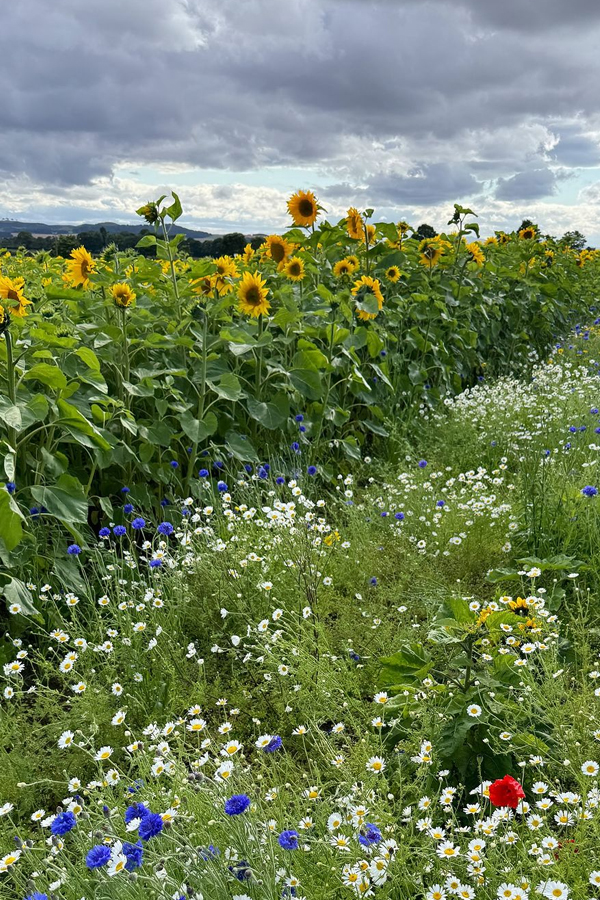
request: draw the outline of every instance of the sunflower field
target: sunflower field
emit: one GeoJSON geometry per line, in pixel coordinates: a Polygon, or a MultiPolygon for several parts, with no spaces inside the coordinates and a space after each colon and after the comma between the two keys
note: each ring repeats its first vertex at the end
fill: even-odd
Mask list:
{"type": "Polygon", "coordinates": [[[68,259],[3,251],[0,260],[0,618],[0,897],[5,900],[449,900],[591,900],[600,893],[600,311],[600,253],[571,250],[529,228],[480,240],[475,213],[456,204],[446,232],[421,241],[407,223],[374,223],[372,210],[352,210],[332,225],[310,191],[298,191],[289,201],[290,229],[235,257],[193,260],[170,230],[183,211],[176,193],[137,210],[153,230],[139,240],[145,255],[108,249],[99,258],[78,247],[68,259]]]}
{"type": "Polygon", "coordinates": [[[97,260],[81,247],[66,260],[46,255],[4,254],[0,280],[0,387],[0,461],[11,490],[1,503],[0,552],[6,566],[22,540],[30,516],[56,518],[79,539],[82,524],[97,526],[114,515],[114,501],[124,483],[149,505],[179,493],[197,495],[199,471],[224,476],[241,465],[273,465],[285,472],[319,461],[328,476],[340,461],[355,462],[368,453],[385,454],[389,436],[407,428],[421,410],[431,408],[485,376],[527,365],[547,349],[555,335],[585,316],[599,286],[600,265],[596,251],[574,253],[539,239],[535,228],[478,241],[475,214],[457,205],[446,235],[415,241],[407,224],[371,223],[372,210],[352,210],[335,226],[324,220],[313,193],[299,190],[287,203],[293,227],[283,235],[269,235],[256,253],[248,246],[241,257],[194,261],[178,254],[181,235],[169,238],[169,227],[183,212],[177,195],[149,203],[137,212],[156,228],[138,246],[155,249],[155,260],[109,249],[97,260]]]}

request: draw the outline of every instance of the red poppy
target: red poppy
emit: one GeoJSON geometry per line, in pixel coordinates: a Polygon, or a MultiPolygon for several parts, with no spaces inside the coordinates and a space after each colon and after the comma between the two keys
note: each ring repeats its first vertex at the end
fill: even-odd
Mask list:
{"type": "Polygon", "coordinates": [[[506,775],[504,778],[496,780],[489,788],[489,798],[493,805],[499,807],[508,807],[515,809],[518,805],[519,801],[525,797],[525,793],[521,784],[510,775],[506,775]]]}

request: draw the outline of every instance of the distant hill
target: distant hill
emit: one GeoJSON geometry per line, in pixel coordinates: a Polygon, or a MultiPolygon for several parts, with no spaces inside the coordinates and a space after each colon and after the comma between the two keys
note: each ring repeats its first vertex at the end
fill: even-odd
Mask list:
{"type": "MultiPolygon", "coordinates": [[[[114,234],[124,233],[139,234],[144,228],[148,230],[148,225],[144,223],[133,225],[121,224],[112,222],[86,223],[78,225],[52,225],[36,222],[26,222],[9,219],[0,219],[0,235],[15,235],[21,232],[28,232],[35,235],[72,235],[84,232],[99,231],[103,227],[107,233],[114,234]]],[[[213,237],[212,233],[193,229],[189,229],[176,224],[171,229],[171,234],[182,233],[188,238],[201,239],[213,237]]]]}

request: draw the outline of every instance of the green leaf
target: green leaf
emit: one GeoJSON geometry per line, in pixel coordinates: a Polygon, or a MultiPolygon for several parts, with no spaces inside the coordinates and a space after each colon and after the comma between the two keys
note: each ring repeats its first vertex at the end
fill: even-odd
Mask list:
{"type": "Polygon", "coordinates": [[[75,351],[75,355],[79,357],[86,365],[89,369],[100,372],[100,361],[94,351],[87,347],[82,347],[75,351]]]}
{"type": "Polygon", "coordinates": [[[8,398],[0,397],[0,420],[4,421],[7,427],[19,431],[22,425],[22,416],[20,408],[16,405],[11,403],[8,398]]]}
{"type": "Polygon", "coordinates": [[[170,217],[173,222],[177,220],[181,216],[183,211],[179,196],[174,191],[170,191],[174,200],[174,201],[170,206],[165,208],[164,212],[170,217]]]}
{"type": "Polygon", "coordinates": [[[10,552],[19,544],[23,536],[23,528],[22,523],[23,517],[16,503],[6,490],[0,488],[0,540],[2,540],[7,550],[10,552]]]}
{"type": "Polygon", "coordinates": [[[136,248],[144,248],[156,245],[157,240],[155,235],[149,234],[144,235],[136,245],[136,248]]]}
{"type": "Polygon", "coordinates": [[[236,401],[239,400],[243,393],[241,385],[236,375],[227,371],[222,375],[217,383],[211,381],[207,382],[210,389],[226,400],[236,401]]]}
{"type": "Polygon", "coordinates": [[[379,686],[399,690],[405,685],[412,685],[423,680],[434,664],[432,657],[421,643],[413,643],[404,647],[391,656],[380,659],[382,666],[378,680],[379,686]]]}
{"type": "Polygon", "coordinates": [[[62,390],[66,388],[67,384],[67,380],[63,372],[57,366],[47,363],[38,363],[25,373],[24,380],[37,380],[46,385],[57,390],[62,390]]]}
{"type": "Polygon", "coordinates": [[[245,436],[233,431],[228,431],[225,436],[225,443],[227,447],[234,456],[242,462],[251,461],[258,462],[259,458],[253,445],[245,436]]]}
{"type": "Polygon", "coordinates": [[[6,600],[7,608],[14,604],[18,604],[21,608],[22,615],[31,616],[39,615],[39,610],[35,607],[32,595],[25,583],[13,577],[11,577],[7,584],[1,589],[6,600]]]}
{"type": "Polygon", "coordinates": [[[189,439],[195,444],[199,444],[206,440],[208,437],[216,432],[218,425],[218,421],[216,415],[212,412],[208,412],[205,417],[201,420],[196,419],[188,410],[179,416],[179,421],[184,432],[189,439]]]}
{"type": "Polygon", "coordinates": [[[110,450],[110,445],[107,440],[103,437],[89,420],[73,405],[62,399],[57,400],[57,406],[64,426],[69,429],[87,436],[90,438],[93,445],[101,449],[106,450],[110,450]]]}
{"type": "Polygon", "coordinates": [[[88,506],[83,487],[76,477],[64,473],[54,486],[32,486],[31,493],[38,505],[45,506],[49,513],[67,524],[78,523],[87,523],[88,506]]]}
{"type": "Polygon", "coordinates": [[[319,400],[323,395],[323,388],[321,378],[318,372],[310,369],[292,369],[289,373],[289,379],[291,383],[298,392],[309,399],[319,400]]]}
{"type": "Polygon", "coordinates": [[[261,402],[251,397],[247,398],[248,411],[252,418],[253,418],[266,428],[270,430],[276,429],[283,425],[289,415],[289,403],[285,397],[281,396],[274,401],[270,402],[261,402]]]}

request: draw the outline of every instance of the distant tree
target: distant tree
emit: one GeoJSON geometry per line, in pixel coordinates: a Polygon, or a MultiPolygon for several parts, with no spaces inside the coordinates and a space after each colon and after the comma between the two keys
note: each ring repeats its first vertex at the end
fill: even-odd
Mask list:
{"type": "Polygon", "coordinates": [[[423,223],[418,227],[414,233],[414,237],[419,240],[436,237],[437,233],[433,227],[426,223],[423,223]]]}
{"type": "Polygon", "coordinates": [[[559,240],[559,244],[564,247],[568,247],[576,251],[581,251],[586,245],[587,241],[585,236],[578,230],[571,231],[567,231],[559,240]]]}
{"type": "Polygon", "coordinates": [[[263,244],[264,240],[264,236],[259,235],[252,238],[250,242],[251,246],[253,250],[258,250],[261,245],[263,244]]]}
{"type": "Polygon", "coordinates": [[[86,231],[78,234],[77,237],[78,244],[83,246],[92,254],[100,254],[103,250],[105,245],[101,234],[97,231],[86,231]]]}
{"type": "Polygon", "coordinates": [[[32,234],[27,231],[20,231],[16,236],[16,244],[18,247],[22,247],[28,250],[32,248],[34,243],[34,239],[32,234]]]}
{"type": "Polygon", "coordinates": [[[99,232],[101,236],[102,240],[102,245],[103,249],[105,248],[107,244],[108,234],[107,229],[103,226],[99,227],[99,232]]]}
{"type": "Polygon", "coordinates": [[[69,256],[72,250],[76,249],[80,244],[77,235],[59,235],[54,243],[54,255],[65,257],[69,256]]]}
{"type": "Polygon", "coordinates": [[[223,235],[222,240],[223,252],[227,255],[233,256],[233,255],[242,253],[246,244],[246,239],[243,233],[236,232],[223,235]]]}

